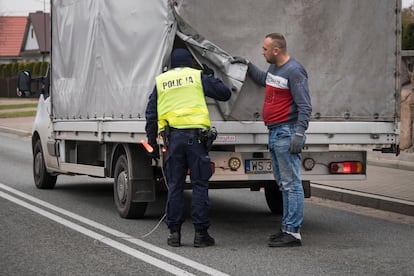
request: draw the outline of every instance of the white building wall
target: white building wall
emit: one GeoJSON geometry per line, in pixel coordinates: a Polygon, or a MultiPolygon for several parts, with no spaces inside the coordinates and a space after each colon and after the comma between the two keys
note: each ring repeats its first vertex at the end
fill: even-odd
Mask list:
{"type": "Polygon", "coordinates": [[[37,40],[35,32],[32,23],[29,28],[28,36],[27,37],[26,44],[24,49],[25,51],[32,50],[39,50],[39,46],[37,40]]]}

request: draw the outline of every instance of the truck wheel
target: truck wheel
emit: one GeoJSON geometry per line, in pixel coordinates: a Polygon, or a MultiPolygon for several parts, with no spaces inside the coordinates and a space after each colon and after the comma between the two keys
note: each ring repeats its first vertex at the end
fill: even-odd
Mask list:
{"type": "Polygon", "coordinates": [[[132,202],[132,194],[133,192],[132,185],[129,179],[129,174],[128,163],[126,155],[120,155],[116,163],[114,174],[114,196],[116,207],[120,216],[123,218],[131,219],[132,218],[140,218],[144,216],[147,206],[147,202],[132,202]]]}
{"type": "Polygon", "coordinates": [[[55,186],[57,180],[57,176],[52,175],[48,173],[45,165],[43,152],[40,139],[35,142],[35,145],[33,149],[33,171],[34,181],[37,188],[42,189],[53,189],[55,186]]]}
{"type": "Polygon", "coordinates": [[[266,181],[264,189],[265,191],[265,196],[267,204],[271,212],[275,214],[283,214],[283,202],[282,193],[279,189],[278,184],[274,181],[266,181]]]}

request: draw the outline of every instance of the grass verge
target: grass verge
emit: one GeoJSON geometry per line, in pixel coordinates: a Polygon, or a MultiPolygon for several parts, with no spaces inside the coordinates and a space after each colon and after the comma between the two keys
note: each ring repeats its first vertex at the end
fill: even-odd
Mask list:
{"type": "Polygon", "coordinates": [[[37,103],[32,103],[34,104],[21,104],[5,105],[0,105],[0,110],[14,109],[31,108],[35,108],[37,107],[37,103]]]}
{"type": "Polygon", "coordinates": [[[0,118],[8,118],[25,117],[30,117],[35,116],[36,112],[36,110],[30,110],[28,111],[18,111],[4,112],[0,112],[0,118]]]}

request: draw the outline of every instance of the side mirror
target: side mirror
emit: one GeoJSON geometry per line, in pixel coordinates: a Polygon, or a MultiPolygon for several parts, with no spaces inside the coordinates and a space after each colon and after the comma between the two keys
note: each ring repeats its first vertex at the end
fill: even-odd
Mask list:
{"type": "Polygon", "coordinates": [[[32,94],[31,89],[31,81],[32,81],[30,72],[28,71],[22,71],[18,74],[17,89],[17,95],[20,97],[28,97],[32,94]]]}

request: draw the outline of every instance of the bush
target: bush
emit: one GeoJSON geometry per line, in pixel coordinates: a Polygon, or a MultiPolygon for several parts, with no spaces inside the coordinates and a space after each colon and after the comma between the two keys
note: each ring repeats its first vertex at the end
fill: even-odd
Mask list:
{"type": "Polygon", "coordinates": [[[27,64],[27,66],[26,70],[31,71],[29,72],[33,72],[34,67],[34,63],[32,62],[31,62],[27,64]]]}
{"type": "Polygon", "coordinates": [[[16,63],[12,63],[11,68],[11,76],[16,76],[18,74],[19,70],[19,63],[15,62],[16,63]]]}
{"type": "Polygon", "coordinates": [[[40,68],[41,68],[40,70],[41,76],[44,76],[46,74],[49,63],[47,62],[42,62],[40,68]]]}
{"type": "Polygon", "coordinates": [[[7,65],[5,64],[0,64],[0,76],[3,77],[4,77],[3,74],[3,68],[7,65]]]}
{"type": "Polygon", "coordinates": [[[33,69],[33,71],[31,73],[32,76],[36,76],[40,75],[40,70],[41,62],[34,62],[33,69]]]}
{"type": "Polygon", "coordinates": [[[0,64],[0,77],[7,78],[17,76],[20,71],[25,70],[30,71],[32,76],[44,76],[50,63],[46,62],[23,62],[19,63],[15,62],[16,63],[4,64],[0,64]]]}
{"type": "Polygon", "coordinates": [[[23,70],[28,70],[26,69],[27,63],[18,63],[18,72],[19,72],[23,70]]]}
{"type": "Polygon", "coordinates": [[[11,71],[11,64],[5,64],[4,68],[3,66],[2,72],[1,72],[3,77],[8,78],[6,77],[10,77],[12,76],[11,71]]]}

